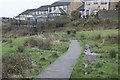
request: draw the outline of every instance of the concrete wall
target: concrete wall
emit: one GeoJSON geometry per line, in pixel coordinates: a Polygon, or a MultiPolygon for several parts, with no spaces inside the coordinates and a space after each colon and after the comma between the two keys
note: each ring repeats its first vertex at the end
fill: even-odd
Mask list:
{"type": "Polygon", "coordinates": [[[116,18],[114,17],[118,18],[118,11],[116,10],[111,10],[105,11],[107,10],[103,10],[98,12],[98,17],[100,18],[104,18],[102,19],[107,18],[116,18]]]}
{"type": "Polygon", "coordinates": [[[81,5],[82,7],[82,2],[71,2],[69,6],[68,5],[68,10],[67,12],[70,16],[71,14],[71,12],[78,9],[81,5]]]}

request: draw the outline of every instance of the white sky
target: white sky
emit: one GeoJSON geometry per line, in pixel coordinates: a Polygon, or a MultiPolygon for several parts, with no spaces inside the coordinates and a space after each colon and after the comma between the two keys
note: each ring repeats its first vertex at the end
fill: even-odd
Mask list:
{"type": "Polygon", "coordinates": [[[12,17],[16,16],[27,9],[37,8],[43,5],[49,5],[56,1],[59,1],[57,0],[0,0],[0,17],[12,17]]]}
{"type": "MultiPolygon", "coordinates": [[[[43,5],[49,5],[56,1],[59,1],[57,0],[0,0],[0,17],[14,17],[21,13],[22,12],[28,9],[37,8],[43,5]]],[[[119,1],[120,1],[120,0],[110,0],[115,2],[119,1]]],[[[63,1],[72,1],[70,0],[60,0],[63,1]]],[[[79,0],[74,0],[77,1],[79,0]]]]}

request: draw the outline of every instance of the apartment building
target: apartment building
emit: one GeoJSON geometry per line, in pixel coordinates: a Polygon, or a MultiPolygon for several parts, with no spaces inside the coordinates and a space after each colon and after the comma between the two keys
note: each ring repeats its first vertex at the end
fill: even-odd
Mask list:
{"type": "Polygon", "coordinates": [[[85,0],[84,3],[85,6],[83,7],[85,8],[84,15],[87,16],[92,15],[90,14],[95,14],[100,10],[116,10],[118,5],[118,1],[120,1],[120,0],[117,0],[116,2],[112,0],[85,0]]]}
{"type": "Polygon", "coordinates": [[[92,1],[90,0],[88,0],[84,2],[85,7],[84,5],[85,9],[84,15],[86,16],[89,16],[91,14],[95,14],[100,10],[108,10],[109,8],[109,2],[105,0],[100,0],[102,1],[98,0],[92,1]]]}

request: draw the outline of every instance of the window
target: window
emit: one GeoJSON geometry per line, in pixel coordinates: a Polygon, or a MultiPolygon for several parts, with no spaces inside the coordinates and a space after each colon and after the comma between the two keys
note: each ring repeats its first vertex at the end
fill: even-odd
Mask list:
{"type": "Polygon", "coordinates": [[[46,14],[45,10],[44,13],[45,14],[46,14]]]}
{"type": "Polygon", "coordinates": [[[86,15],[89,15],[89,10],[86,10],[86,15]]]}
{"type": "Polygon", "coordinates": [[[41,11],[39,11],[39,14],[41,14],[41,11]]]}
{"type": "Polygon", "coordinates": [[[98,2],[94,2],[94,4],[98,4],[98,2]]]}
{"type": "Polygon", "coordinates": [[[38,12],[36,12],[36,15],[38,15],[38,12]]]}
{"type": "Polygon", "coordinates": [[[35,12],[33,12],[33,15],[35,15],[35,12]]]}
{"type": "Polygon", "coordinates": [[[90,5],[92,3],[90,2],[86,2],[86,5],[90,5]]]}
{"type": "Polygon", "coordinates": [[[42,11],[42,16],[44,13],[44,11],[42,11]]]}
{"type": "Polygon", "coordinates": [[[49,10],[50,13],[52,11],[50,7],[49,10]]]}
{"type": "Polygon", "coordinates": [[[101,4],[107,4],[107,0],[101,0],[101,4]]]}
{"type": "Polygon", "coordinates": [[[67,6],[63,6],[63,10],[67,10],[67,6]]]}
{"type": "Polygon", "coordinates": [[[56,10],[56,7],[54,7],[54,10],[56,10]]]}
{"type": "Polygon", "coordinates": [[[93,9],[95,10],[92,10],[92,14],[97,14],[98,10],[97,9],[93,9]]]}
{"type": "Polygon", "coordinates": [[[118,8],[118,5],[116,5],[116,8],[118,8]]]}

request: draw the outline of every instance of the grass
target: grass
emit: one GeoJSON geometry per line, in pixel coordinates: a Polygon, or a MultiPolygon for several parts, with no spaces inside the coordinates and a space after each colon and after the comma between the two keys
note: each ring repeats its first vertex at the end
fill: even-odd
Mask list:
{"type": "MultiPolygon", "coordinates": [[[[85,44],[89,44],[91,47],[91,51],[102,55],[103,56],[102,58],[98,57],[96,61],[90,69],[92,72],[91,74],[85,75],[84,73],[85,69],[83,64],[84,60],[83,59],[85,54],[83,52],[83,48],[81,55],[77,61],[76,65],[75,65],[72,73],[71,78],[100,78],[98,77],[105,78],[112,77],[114,78],[118,76],[118,70],[117,72],[118,66],[118,56],[114,57],[116,58],[111,58],[110,55],[110,51],[112,48],[117,55],[118,55],[118,45],[117,43],[113,43],[108,39],[106,42],[107,37],[113,35],[118,35],[118,30],[98,30],[100,31],[95,30],[93,31],[83,31],[77,32],[77,33],[73,35],[73,34],[68,35],[68,34],[64,32],[60,32],[56,33],[59,37],[59,42],[57,42],[49,49],[38,49],[38,47],[37,46],[33,47],[25,47],[25,51],[22,53],[28,53],[32,60],[32,67],[30,70],[31,72],[26,74],[25,77],[34,77],[44,70],[47,66],[53,62],[68,49],[68,43],[70,39],[77,39],[80,43],[80,44],[82,48],[85,44]],[[98,68],[96,68],[96,64],[97,66],[98,64],[102,64],[102,66],[98,68]]],[[[16,54],[18,53],[17,49],[19,46],[23,46],[24,41],[32,36],[29,36],[25,37],[9,38],[13,41],[12,42],[10,41],[2,43],[0,46],[2,46],[2,55],[5,56],[9,55],[12,53],[16,54]]]]}
{"type": "MultiPolygon", "coordinates": [[[[54,43],[54,45],[49,48],[51,49],[39,49],[37,46],[33,47],[23,47],[25,48],[24,51],[25,49],[24,53],[22,50],[22,52],[18,52],[18,48],[19,46],[21,50],[22,49],[24,49],[20,47],[22,46],[23,46],[25,40],[31,37],[32,37],[34,36],[31,36],[27,37],[22,37],[14,38],[10,38],[8,39],[13,40],[9,43],[7,42],[1,43],[0,47],[1,45],[2,47],[2,56],[4,57],[8,56],[13,53],[15,54],[13,55],[17,55],[18,53],[21,54],[28,54],[30,56],[32,65],[31,65],[32,67],[30,68],[28,73],[24,74],[25,79],[27,77],[33,78],[39,74],[41,72],[50,64],[53,62],[61,55],[65,52],[67,51],[69,45],[68,42],[64,42],[62,41],[54,43]]],[[[45,35],[47,35],[46,33],[45,35]]],[[[17,78],[16,76],[15,78],[17,78]]],[[[14,67],[14,64],[13,65],[14,67]]]]}
{"type": "Polygon", "coordinates": [[[111,50],[114,50],[114,53],[112,54],[116,54],[118,55],[118,45],[115,41],[115,43],[111,43],[114,41],[111,42],[108,38],[108,41],[107,38],[109,35],[114,36],[114,35],[118,35],[118,30],[98,30],[100,31],[94,30],[96,31],[82,31],[77,33],[76,35],[76,39],[80,41],[81,48],[82,46],[83,48],[85,44],[89,44],[92,52],[94,52],[102,55],[102,57],[98,57],[94,63],[92,64],[91,68],[89,68],[91,71],[91,73],[86,75],[84,73],[85,69],[86,70],[83,65],[84,60],[83,62],[84,57],[81,55],[76,64],[72,73],[71,78],[118,78],[118,56],[115,57],[113,58],[109,57],[111,56],[111,50]],[[100,64],[103,66],[97,68],[96,65],[97,65],[100,64]],[[104,42],[103,40],[104,38],[104,42]]]}

